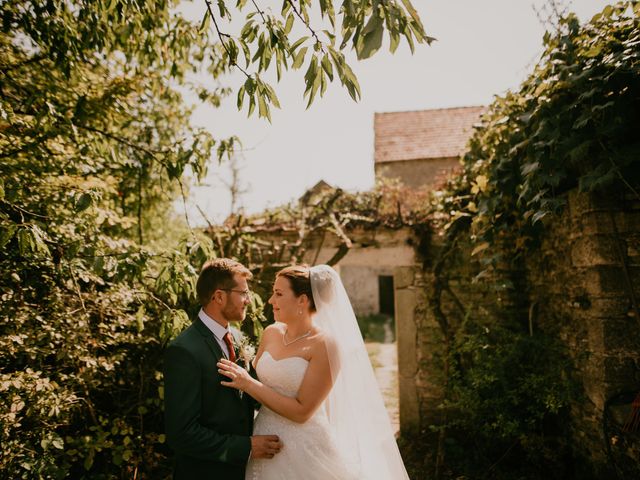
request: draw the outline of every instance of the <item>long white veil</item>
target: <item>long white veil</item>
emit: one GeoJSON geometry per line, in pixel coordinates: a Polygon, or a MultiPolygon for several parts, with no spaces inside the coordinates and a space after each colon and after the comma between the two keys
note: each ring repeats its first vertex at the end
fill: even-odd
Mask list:
{"type": "Polygon", "coordinates": [[[313,321],[335,341],[329,343],[329,355],[334,385],[325,403],[330,422],[336,433],[339,447],[353,468],[359,472],[358,478],[365,480],[398,480],[409,479],[397,446],[386,409],[349,299],[338,274],[328,265],[319,265],[310,268],[310,279],[316,310],[313,321]]]}

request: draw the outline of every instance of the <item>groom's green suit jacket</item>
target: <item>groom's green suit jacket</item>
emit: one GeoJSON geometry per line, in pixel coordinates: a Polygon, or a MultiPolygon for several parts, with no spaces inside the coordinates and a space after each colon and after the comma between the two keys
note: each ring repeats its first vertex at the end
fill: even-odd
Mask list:
{"type": "Polygon", "coordinates": [[[202,480],[211,479],[240,480],[244,479],[246,463],[250,454],[250,438],[253,426],[254,402],[248,395],[240,395],[238,391],[220,384],[226,377],[219,375],[216,362],[224,356],[213,334],[197,317],[194,323],[168,345],[164,356],[165,408],[165,421],[167,440],[175,454],[174,480],[202,480]]]}

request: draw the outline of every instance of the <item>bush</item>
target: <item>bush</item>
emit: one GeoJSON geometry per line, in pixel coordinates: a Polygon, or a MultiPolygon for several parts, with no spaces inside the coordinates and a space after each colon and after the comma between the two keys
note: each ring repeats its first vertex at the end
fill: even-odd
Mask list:
{"type": "Polygon", "coordinates": [[[369,341],[383,343],[394,342],[395,340],[394,318],[387,315],[381,314],[369,314],[371,315],[357,316],[357,321],[362,335],[365,341],[369,341]]]}

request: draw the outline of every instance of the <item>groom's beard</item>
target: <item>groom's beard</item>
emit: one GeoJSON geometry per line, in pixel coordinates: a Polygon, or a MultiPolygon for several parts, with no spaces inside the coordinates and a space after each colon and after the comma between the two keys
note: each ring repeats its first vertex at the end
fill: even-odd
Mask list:
{"type": "Polygon", "coordinates": [[[246,313],[246,309],[243,304],[239,306],[228,303],[222,310],[221,312],[225,319],[230,322],[241,322],[244,320],[246,313]]]}

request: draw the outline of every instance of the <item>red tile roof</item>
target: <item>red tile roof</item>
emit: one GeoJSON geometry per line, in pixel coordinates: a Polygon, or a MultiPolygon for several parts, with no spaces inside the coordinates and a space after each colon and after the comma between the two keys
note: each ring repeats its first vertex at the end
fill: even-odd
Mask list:
{"type": "Polygon", "coordinates": [[[374,120],[375,142],[375,163],[379,163],[404,160],[457,157],[462,154],[465,146],[471,134],[473,125],[479,122],[481,114],[485,111],[486,107],[480,106],[463,107],[401,112],[376,113],[374,120]]]}

